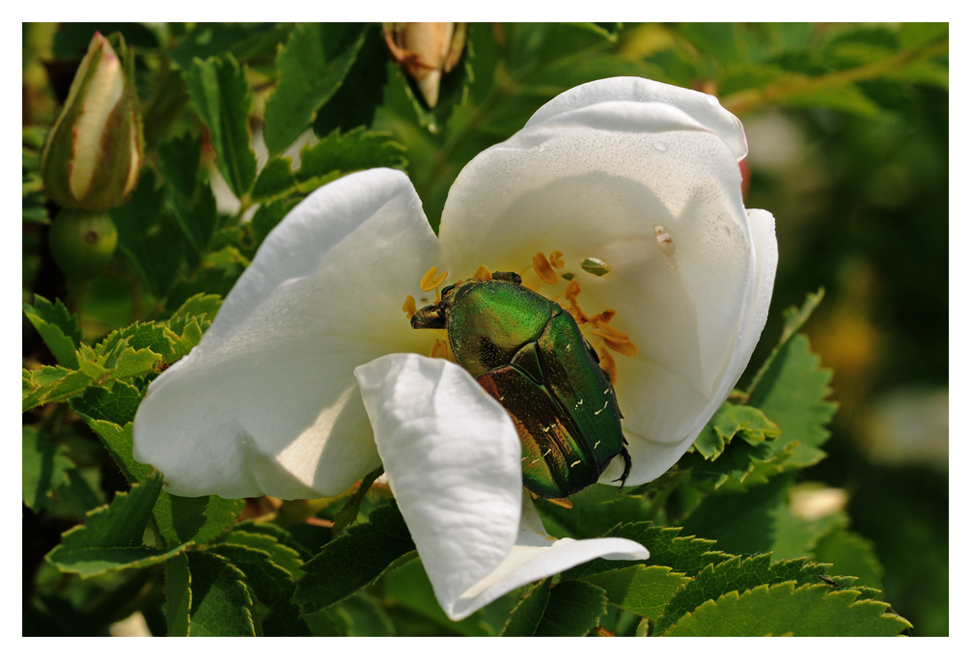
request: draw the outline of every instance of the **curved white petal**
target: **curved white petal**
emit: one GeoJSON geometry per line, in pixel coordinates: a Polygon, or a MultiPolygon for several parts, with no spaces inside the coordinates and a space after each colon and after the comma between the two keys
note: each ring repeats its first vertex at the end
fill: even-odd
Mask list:
{"type": "Polygon", "coordinates": [[[627,539],[558,540],[546,534],[530,499],[523,496],[521,476],[521,446],[509,414],[465,371],[452,363],[411,354],[395,354],[380,358],[355,370],[389,482],[442,608],[452,620],[459,620],[518,586],[546,577],[596,557],[612,559],[646,559],[649,553],[640,545],[627,539]]]}
{"type": "Polygon", "coordinates": [[[743,159],[747,154],[748,149],[742,124],[737,117],[723,108],[716,97],[679,87],[637,77],[615,77],[585,83],[560,94],[540,108],[527,123],[527,128],[563,113],[583,107],[610,101],[656,102],[674,106],[698,121],[725,141],[730,147],[737,161],[743,159]]]}
{"type": "MultiPolygon", "coordinates": [[[[579,304],[590,314],[611,308],[618,311],[612,327],[629,335],[639,352],[636,357],[617,356],[619,378],[616,389],[628,440],[672,445],[671,456],[681,455],[685,439],[709,419],[726,377],[743,322],[751,315],[756,264],[750,228],[740,191],[741,177],[734,155],[722,138],[678,108],[656,102],[606,101],[554,114],[480,154],[460,173],[444,209],[440,235],[447,263],[458,271],[470,271],[482,262],[495,270],[522,270],[536,252],[563,251],[566,268],[583,288],[579,304]],[[608,262],[612,273],[601,278],[583,271],[579,265],[590,256],[608,262]],[[673,241],[667,252],[659,242],[656,228],[661,228],[673,241]]],[[[634,463],[628,483],[640,483],[672,465],[652,462],[632,448],[634,463]]],[[[559,287],[538,290],[552,297],[559,287]]]]}
{"type": "Polygon", "coordinates": [[[242,275],[199,345],[152,382],[134,421],[134,457],[163,471],[167,490],[185,496],[216,494],[230,498],[268,494],[287,499],[339,494],[380,463],[353,375],[354,368],[390,351],[428,350],[429,339],[412,330],[401,308],[406,294],[421,295],[416,286],[427,268],[439,260],[438,244],[408,178],[398,171],[379,169],[349,175],[317,190],[294,209],[266,239],[250,267],[242,275]]]}
{"type": "Polygon", "coordinates": [[[643,560],[649,558],[649,551],[640,544],[632,540],[614,537],[577,540],[568,538],[556,539],[547,534],[531,499],[524,497],[519,532],[514,546],[505,560],[490,574],[471,587],[455,602],[441,602],[448,616],[454,620],[459,620],[512,590],[524,585],[550,576],[596,558],[612,560],[643,560]]]}
{"type": "MultiPolygon", "coordinates": [[[[676,443],[661,443],[643,435],[636,436],[627,429],[632,466],[629,483],[635,484],[648,482],[660,476],[683,455],[695,440],[707,422],[727,397],[747,366],[765,325],[771,300],[778,259],[778,247],[775,234],[775,220],[768,211],[753,209],[747,211],[749,218],[755,253],[755,273],[751,304],[748,315],[740,324],[738,335],[729,363],[713,396],[706,407],[697,415],[693,425],[682,440],[676,443]]],[[[608,483],[622,475],[623,464],[616,460],[602,476],[601,482],[608,483]]]]}

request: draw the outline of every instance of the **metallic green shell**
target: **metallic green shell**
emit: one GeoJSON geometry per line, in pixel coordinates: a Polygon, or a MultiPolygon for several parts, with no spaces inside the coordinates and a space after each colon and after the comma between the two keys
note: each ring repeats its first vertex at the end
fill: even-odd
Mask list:
{"type": "Polygon", "coordinates": [[[468,280],[445,290],[441,303],[422,309],[412,318],[413,327],[446,327],[454,357],[509,412],[515,424],[523,447],[522,463],[525,487],[544,498],[562,498],[596,482],[611,460],[620,453],[628,460],[618,406],[609,380],[573,318],[557,304],[513,282],[495,279],[486,281],[468,280]]]}

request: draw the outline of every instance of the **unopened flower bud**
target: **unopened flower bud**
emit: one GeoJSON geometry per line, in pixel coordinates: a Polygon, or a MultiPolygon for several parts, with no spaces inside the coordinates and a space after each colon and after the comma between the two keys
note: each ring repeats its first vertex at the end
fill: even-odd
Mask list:
{"type": "Polygon", "coordinates": [[[450,72],[459,61],[466,41],[466,23],[385,23],[384,30],[386,41],[393,56],[416,82],[429,108],[434,108],[438,102],[440,82],[443,75],[450,72]]]}
{"type": "Polygon", "coordinates": [[[96,32],[78,69],[63,109],[50,131],[42,155],[42,174],[48,196],[65,208],[103,211],[122,205],[126,197],[136,185],[142,153],[142,130],[134,83],[134,55],[119,38],[119,57],[106,38],[96,32]]]}

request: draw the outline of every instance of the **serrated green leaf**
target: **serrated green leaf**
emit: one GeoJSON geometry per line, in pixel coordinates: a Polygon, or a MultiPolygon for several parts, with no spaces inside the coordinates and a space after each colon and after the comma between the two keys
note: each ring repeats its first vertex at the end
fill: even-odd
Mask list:
{"type": "Polygon", "coordinates": [[[212,294],[205,294],[201,293],[190,297],[184,302],[180,306],[172,315],[170,321],[166,324],[171,326],[171,320],[186,317],[196,317],[200,316],[211,322],[213,321],[222,304],[223,300],[221,296],[212,294]]]}
{"type": "Polygon", "coordinates": [[[267,236],[299,202],[299,198],[285,198],[262,203],[254,215],[249,225],[253,243],[249,255],[254,255],[267,236]]]}
{"type": "Polygon", "coordinates": [[[380,25],[374,24],[365,28],[364,41],[352,65],[345,78],[354,84],[341,85],[332,97],[318,111],[313,123],[313,128],[316,135],[322,137],[337,129],[345,132],[360,126],[370,126],[374,118],[377,109],[382,103],[385,85],[387,81],[387,66],[389,54],[380,25]]]}
{"type": "Polygon", "coordinates": [[[270,161],[261,173],[254,186],[253,199],[270,199],[293,192],[309,193],[324,183],[347,173],[375,167],[403,168],[406,163],[403,147],[392,140],[390,134],[368,131],[363,128],[358,128],[342,135],[336,130],[315,144],[303,147],[300,154],[300,169],[296,172],[291,172],[290,157],[277,157],[270,161]]]}
{"type": "Polygon", "coordinates": [[[687,579],[684,574],[672,572],[669,567],[637,565],[603,572],[583,579],[604,589],[610,602],[618,607],[652,619],[658,619],[672,595],[687,579]]]}
{"type": "Polygon", "coordinates": [[[499,636],[514,637],[531,637],[535,635],[546,609],[550,594],[552,578],[547,579],[535,585],[530,591],[515,607],[499,636]]]}
{"type": "Polygon", "coordinates": [[[306,616],[340,601],[373,582],[395,561],[413,550],[415,546],[396,504],[390,503],[375,509],[370,513],[369,522],[350,527],[345,535],[325,545],[321,552],[304,566],[305,575],[298,583],[293,600],[301,606],[302,615],[306,616]]]}
{"type": "Polygon", "coordinates": [[[558,537],[589,538],[603,535],[613,526],[620,523],[642,521],[649,517],[651,504],[647,498],[639,496],[630,496],[616,486],[595,484],[569,497],[573,506],[569,510],[542,500],[537,501],[537,507],[550,533],[558,537]]]}
{"type": "Polygon", "coordinates": [[[285,39],[290,29],[289,25],[276,25],[272,23],[199,23],[181,39],[179,43],[170,53],[171,59],[183,69],[190,68],[195,58],[204,59],[226,53],[232,53],[238,61],[244,61],[262,53],[271,52],[276,45],[285,39]]]}
{"type": "Polygon", "coordinates": [[[161,491],[162,478],[159,473],[142,483],[135,484],[130,493],[118,493],[110,505],[89,512],[85,523],[70,530],[63,535],[60,543],[45,558],[64,572],[76,573],[86,578],[125,568],[139,568],[159,563],[183,551],[183,546],[162,550],[141,546],[141,539],[156,499],[161,491]]]}
{"type": "Polygon", "coordinates": [[[165,583],[167,635],[171,637],[183,637],[189,635],[189,623],[191,602],[190,579],[187,554],[181,554],[166,560],[165,565],[165,583]]]}
{"type": "Polygon", "coordinates": [[[264,634],[268,636],[305,636],[311,634],[306,624],[299,617],[299,609],[291,601],[295,585],[291,575],[288,571],[274,563],[270,553],[245,545],[223,542],[208,548],[210,552],[225,558],[242,571],[245,576],[245,581],[256,597],[263,613],[260,618],[264,634]]]}
{"type": "Polygon", "coordinates": [[[76,411],[78,414],[101,439],[112,457],[130,484],[144,481],[149,478],[152,473],[152,467],[138,462],[133,457],[133,449],[132,423],[127,423],[123,426],[104,420],[94,419],[81,412],[76,411]]]}
{"type": "Polygon", "coordinates": [[[666,632],[666,636],[859,636],[896,636],[912,625],[896,615],[886,613],[887,604],[871,600],[855,601],[858,595],[855,591],[829,591],[826,586],[807,585],[797,588],[793,582],[769,586],[763,585],[742,594],[733,592],[720,597],[717,601],[705,603],[682,619],[666,632]]]}
{"type": "Polygon", "coordinates": [[[216,538],[233,525],[243,510],[246,502],[242,499],[225,499],[216,495],[210,495],[205,511],[206,521],[192,539],[198,543],[206,543],[216,538]]]}
{"type": "MultiPolygon", "coordinates": [[[[238,525],[220,539],[220,542],[245,546],[260,550],[268,553],[274,563],[288,572],[295,583],[304,575],[302,567],[303,561],[299,552],[293,548],[278,541],[276,537],[272,535],[243,530],[243,525],[238,525]]],[[[265,527],[273,527],[268,525],[260,525],[254,529],[261,529],[265,527]]]]}
{"type": "Polygon", "coordinates": [[[826,567],[801,559],[771,563],[770,554],[747,558],[735,557],[719,564],[707,566],[693,579],[684,583],[667,604],[655,627],[656,634],[661,634],[686,614],[693,611],[704,602],[715,599],[731,591],[744,591],[766,584],[776,584],[793,581],[798,585],[818,583],[818,575],[826,572],[826,567]]]}
{"type": "Polygon", "coordinates": [[[837,575],[854,576],[860,579],[861,584],[878,590],[882,589],[883,569],[875,553],[874,544],[866,538],[848,530],[838,529],[818,539],[813,549],[813,556],[815,560],[832,564],[830,572],[837,575]]]}
{"type": "Polygon", "coordinates": [[[733,437],[738,437],[751,445],[755,446],[767,439],[776,437],[780,434],[778,426],[772,422],[758,409],[743,405],[734,405],[726,402],[719,409],[696,440],[694,446],[706,459],[713,460],[719,456],[733,437]]]}
{"type": "Polygon", "coordinates": [[[731,492],[743,492],[757,486],[767,484],[769,479],[786,471],[798,469],[788,462],[800,444],[796,442],[780,447],[767,441],[756,445],[737,443],[731,445],[713,461],[706,461],[699,452],[685,455],[679,462],[679,468],[690,472],[689,482],[695,487],[708,491],[719,491],[723,494],[731,492]]]}
{"type": "Polygon", "coordinates": [[[136,388],[126,383],[117,382],[112,385],[111,389],[100,387],[88,387],[81,396],[72,398],[69,403],[74,411],[94,420],[106,420],[121,427],[133,421],[137,410],[142,398],[142,393],[136,388]]]}
{"type": "Polygon", "coordinates": [[[582,564],[563,573],[564,579],[585,579],[589,576],[608,571],[635,565],[664,566],[678,572],[693,575],[709,564],[718,563],[731,557],[723,552],[714,551],[713,547],[716,541],[690,536],[678,536],[683,528],[673,527],[658,527],[649,522],[637,522],[619,525],[608,531],[604,536],[631,539],[641,544],[649,550],[650,556],[647,560],[626,562],[598,559],[582,564]]]}
{"type": "MultiPolygon", "coordinates": [[[[310,559],[312,555],[310,551],[303,545],[288,531],[276,525],[267,523],[261,523],[251,520],[247,520],[236,525],[231,533],[242,532],[264,535],[273,537],[277,543],[292,549],[298,553],[302,563],[310,559]]],[[[280,561],[278,557],[277,563],[285,566],[284,562],[280,561]]]]}
{"type": "Polygon", "coordinates": [[[278,85],[266,104],[264,133],[266,144],[271,156],[278,154],[295,141],[303,131],[310,127],[316,111],[332,97],[344,80],[364,41],[366,32],[364,24],[310,23],[296,25],[283,48],[279,50],[276,62],[278,85]]]}
{"type": "Polygon", "coordinates": [[[217,155],[217,166],[233,193],[240,199],[249,190],[256,174],[256,157],[250,146],[250,133],[248,121],[251,102],[250,90],[246,78],[245,67],[241,68],[231,54],[221,57],[204,60],[196,58],[186,72],[186,81],[192,101],[202,119],[210,131],[212,145],[217,155]]]}
{"type": "Polygon", "coordinates": [[[171,545],[177,545],[191,541],[195,535],[206,521],[205,511],[209,501],[207,496],[190,498],[175,496],[168,493],[162,493],[153,508],[154,517],[159,531],[165,540],[171,545]]]}
{"type": "Polygon", "coordinates": [[[67,447],[51,442],[46,435],[31,427],[23,426],[22,431],[22,481],[23,501],[33,512],[49,507],[54,491],[70,482],[70,472],[75,466],[67,455],[67,447]]]}
{"type": "Polygon", "coordinates": [[[23,303],[23,311],[42,338],[59,364],[71,369],[77,369],[79,365],[76,352],[81,342],[81,332],[76,315],[70,315],[62,302],[58,300],[53,304],[41,296],[35,294],[34,306],[23,303]]]}
{"type": "Polygon", "coordinates": [[[563,580],[551,588],[544,613],[535,633],[537,637],[564,636],[584,636],[599,623],[600,619],[607,611],[607,595],[603,589],[592,584],[576,580],[563,580]]]}
{"type": "Polygon", "coordinates": [[[218,555],[205,552],[187,552],[186,556],[189,576],[190,602],[187,631],[187,636],[256,636],[253,613],[254,604],[245,582],[245,575],[228,560],[218,555]]]}

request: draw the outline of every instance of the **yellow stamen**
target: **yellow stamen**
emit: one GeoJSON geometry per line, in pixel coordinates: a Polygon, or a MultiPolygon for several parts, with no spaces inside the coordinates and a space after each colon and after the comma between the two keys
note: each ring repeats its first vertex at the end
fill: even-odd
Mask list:
{"type": "Polygon", "coordinates": [[[577,323],[581,325],[588,323],[589,319],[577,303],[577,298],[581,291],[580,285],[575,281],[570,281],[567,286],[564,294],[570,305],[568,311],[574,318],[577,323]]]}
{"type": "Polygon", "coordinates": [[[552,266],[559,269],[564,267],[565,263],[562,258],[564,254],[560,251],[553,251],[549,256],[549,261],[552,266]]]}
{"type": "Polygon", "coordinates": [[[603,340],[606,347],[616,352],[626,356],[633,357],[638,354],[638,349],[629,339],[622,342],[616,342],[603,336],[603,340]]]}
{"type": "Polygon", "coordinates": [[[617,381],[617,368],[616,363],[612,355],[608,351],[601,347],[598,351],[601,367],[609,376],[610,381],[613,386],[617,381]]]}
{"type": "Polygon", "coordinates": [[[443,272],[439,275],[437,267],[432,266],[422,278],[419,285],[421,290],[426,292],[434,290],[442,284],[448,276],[448,272],[443,272]]]}
{"type": "Polygon", "coordinates": [[[405,300],[405,302],[402,309],[410,320],[417,310],[415,302],[414,297],[410,295],[408,295],[405,300]]]}
{"type": "Polygon", "coordinates": [[[616,314],[616,310],[612,309],[607,309],[591,318],[591,322],[594,327],[599,327],[599,324],[609,324],[616,314]]]}
{"type": "Polygon", "coordinates": [[[608,339],[616,343],[623,343],[629,341],[629,336],[613,328],[606,324],[602,323],[596,330],[591,330],[592,334],[608,339]]]}
{"type": "Polygon", "coordinates": [[[435,358],[450,359],[450,350],[447,342],[439,339],[435,339],[430,353],[430,357],[435,358]]]}
{"type": "Polygon", "coordinates": [[[554,285],[558,283],[559,279],[546,257],[539,251],[532,259],[534,268],[541,280],[548,284],[554,285]]]}
{"type": "Polygon", "coordinates": [[[480,265],[474,273],[473,278],[485,281],[488,281],[492,279],[491,272],[485,265],[480,265]]]}
{"type": "Polygon", "coordinates": [[[549,503],[562,507],[566,509],[571,509],[573,505],[569,499],[565,498],[546,498],[549,503]]]}

